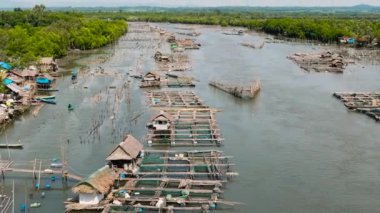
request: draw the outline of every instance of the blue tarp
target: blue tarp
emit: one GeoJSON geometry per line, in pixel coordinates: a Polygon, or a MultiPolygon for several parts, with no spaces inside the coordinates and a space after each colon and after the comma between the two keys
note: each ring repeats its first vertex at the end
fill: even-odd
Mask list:
{"type": "Polygon", "coordinates": [[[347,41],[348,44],[354,44],[355,43],[355,39],[353,38],[348,38],[347,41]]]}
{"type": "Polygon", "coordinates": [[[36,83],[41,84],[49,84],[50,83],[49,79],[45,78],[37,78],[36,81],[36,83]]]}
{"type": "Polygon", "coordinates": [[[9,70],[11,69],[11,67],[8,63],[4,62],[0,62],[0,67],[4,69],[9,70]]]}
{"type": "Polygon", "coordinates": [[[3,78],[3,83],[4,85],[8,85],[14,82],[10,79],[6,78],[4,80],[3,78]]]}

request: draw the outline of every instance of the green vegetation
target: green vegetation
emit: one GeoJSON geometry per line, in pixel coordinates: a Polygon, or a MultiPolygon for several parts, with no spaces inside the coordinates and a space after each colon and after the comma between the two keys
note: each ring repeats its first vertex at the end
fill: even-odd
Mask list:
{"type": "Polygon", "coordinates": [[[105,12],[101,13],[90,13],[94,17],[105,17],[135,21],[166,22],[176,23],[199,24],[229,26],[234,26],[247,27],[248,29],[261,31],[273,35],[279,35],[292,38],[316,40],[323,42],[336,42],[338,37],[345,36],[360,38],[367,36],[371,41],[375,38],[380,39],[380,19],[379,12],[373,13],[351,13],[347,14],[341,13],[336,14],[332,13],[315,13],[309,14],[306,12],[285,12],[277,11],[273,9],[266,13],[254,12],[241,12],[239,13],[234,10],[227,10],[224,12],[218,9],[204,11],[203,10],[189,11],[167,10],[161,11],[109,13],[105,12]]]}
{"type": "Polygon", "coordinates": [[[89,18],[80,13],[66,12],[53,12],[45,11],[44,5],[37,5],[31,10],[22,11],[21,9],[16,9],[11,12],[0,12],[0,59],[11,61],[11,63],[23,66],[35,61],[40,57],[48,56],[59,57],[66,55],[69,49],[79,49],[84,50],[98,48],[114,41],[127,31],[127,23],[121,20],[111,21],[98,18],[89,18]]]}

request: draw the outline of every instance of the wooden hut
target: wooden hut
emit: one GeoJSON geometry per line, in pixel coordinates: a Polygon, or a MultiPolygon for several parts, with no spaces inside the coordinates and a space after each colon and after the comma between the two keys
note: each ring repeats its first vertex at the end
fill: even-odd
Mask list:
{"type": "Polygon", "coordinates": [[[55,72],[58,70],[58,66],[56,62],[53,57],[45,57],[41,58],[38,64],[38,67],[40,71],[55,72]]]}
{"type": "Polygon", "coordinates": [[[144,81],[160,81],[160,75],[159,73],[154,71],[149,71],[151,72],[146,73],[144,77],[143,78],[144,81]]]}
{"type": "Polygon", "coordinates": [[[169,130],[173,124],[174,120],[174,118],[169,114],[161,110],[159,114],[155,115],[150,121],[151,123],[150,127],[156,130],[169,130]]]}
{"type": "Polygon", "coordinates": [[[117,176],[114,171],[107,166],[104,166],[98,170],[82,181],[75,185],[72,189],[73,193],[79,194],[79,204],[86,204],[90,205],[97,204],[109,193],[115,180],[117,176]]]}
{"type": "Polygon", "coordinates": [[[106,159],[112,167],[123,168],[128,171],[129,169],[129,171],[133,170],[138,157],[139,157],[140,153],[143,149],[143,145],[135,138],[131,135],[127,135],[123,142],[122,142],[110,153],[106,159]]]}
{"type": "Polygon", "coordinates": [[[24,69],[20,74],[21,74],[21,78],[22,77],[26,80],[34,81],[36,77],[38,74],[39,73],[35,70],[28,69],[24,69]]]}
{"type": "Polygon", "coordinates": [[[53,83],[54,79],[53,77],[47,74],[41,74],[37,76],[36,80],[37,88],[40,89],[48,89],[50,88],[52,83],[53,83]]]}

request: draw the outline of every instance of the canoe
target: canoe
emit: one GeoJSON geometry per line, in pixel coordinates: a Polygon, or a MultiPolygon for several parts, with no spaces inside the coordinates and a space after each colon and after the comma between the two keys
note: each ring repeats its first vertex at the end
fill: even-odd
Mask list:
{"type": "Polygon", "coordinates": [[[0,144],[0,148],[4,148],[15,149],[21,149],[23,148],[23,144],[0,144]]]}
{"type": "Polygon", "coordinates": [[[41,206],[41,203],[35,202],[36,203],[31,203],[30,206],[32,208],[37,208],[41,206]]]}
{"type": "Polygon", "coordinates": [[[50,104],[56,104],[56,101],[51,99],[40,99],[39,101],[50,104]]]}
{"type": "Polygon", "coordinates": [[[52,168],[62,168],[63,166],[63,164],[61,163],[51,163],[50,166],[52,168]]]}
{"type": "Polygon", "coordinates": [[[55,96],[37,96],[36,98],[37,100],[44,99],[54,99],[57,97],[55,96]]]}

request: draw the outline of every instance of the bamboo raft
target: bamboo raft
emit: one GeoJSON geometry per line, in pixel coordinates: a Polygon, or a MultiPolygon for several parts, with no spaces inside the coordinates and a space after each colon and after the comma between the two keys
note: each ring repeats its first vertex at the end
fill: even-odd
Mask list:
{"type": "Polygon", "coordinates": [[[228,84],[216,81],[211,81],[210,80],[209,85],[219,89],[236,97],[238,97],[244,99],[251,99],[255,98],[259,91],[260,91],[261,87],[260,81],[255,81],[248,87],[233,85],[228,85],[228,84]]]}
{"type": "Polygon", "coordinates": [[[362,113],[372,118],[377,121],[380,121],[380,93],[335,93],[332,95],[342,101],[346,108],[353,111],[357,112],[362,113]]]}

